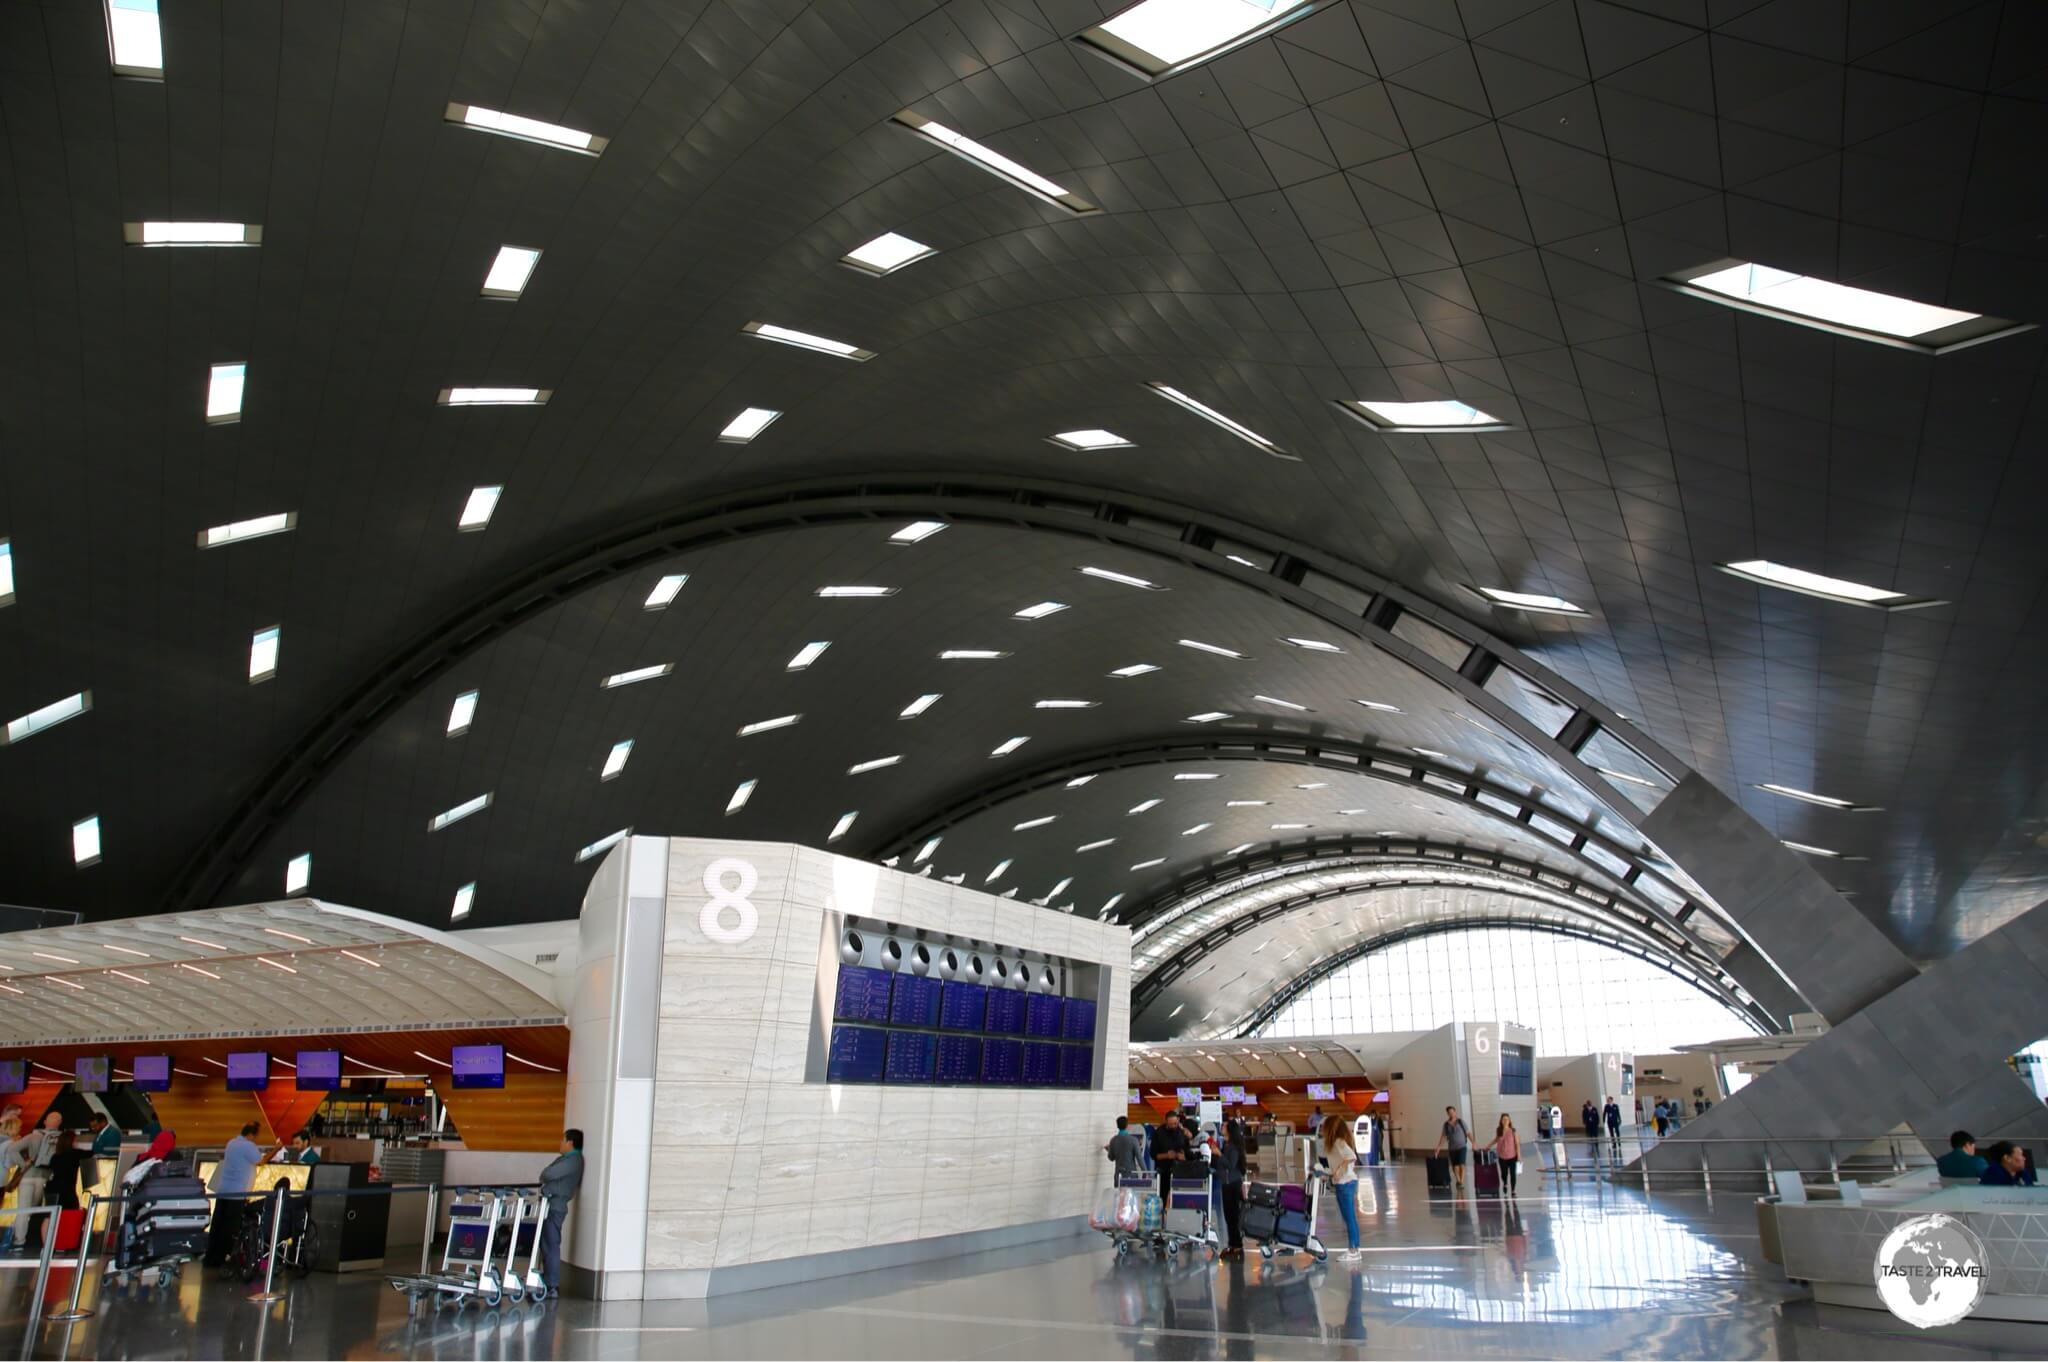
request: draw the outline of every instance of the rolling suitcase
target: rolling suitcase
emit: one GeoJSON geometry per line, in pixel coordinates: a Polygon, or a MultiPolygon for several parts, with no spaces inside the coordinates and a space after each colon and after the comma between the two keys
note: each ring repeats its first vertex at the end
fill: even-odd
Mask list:
{"type": "Polygon", "coordinates": [[[71,1208],[58,1211],[54,1252],[58,1254],[76,1253],[83,1233],[83,1209],[71,1208]]]}
{"type": "Polygon", "coordinates": [[[1488,1151],[1474,1151],[1473,1186],[1476,1195],[1489,1196],[1499,1196],[1501,1189],[1501,1170],[1495,1155],[1488,1151]]]}
{"type": "Polygon", "coordinates": [[[1427,1186],[1432,1189],[1449,1188],[1452,1184],[1452,1180],[1448,1156],[1431,1154],[1426,1156],[1427,1186]]]}
{"type": "Polygon", "coordinates": [[[1284,1210],[1279,1213],[1274,1237],[1280,1243],[1299,1248],[1307,1247],[1310,1236],[1311,1228],[1306,1211],[1284,1210]]]}

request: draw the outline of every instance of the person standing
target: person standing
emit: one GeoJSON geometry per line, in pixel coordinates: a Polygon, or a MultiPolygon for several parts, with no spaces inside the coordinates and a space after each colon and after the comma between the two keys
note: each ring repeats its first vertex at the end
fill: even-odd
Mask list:
{"type": "Polygon", "coordinates": [[[1159,1175],[1161,1202],[1170,1205],[1170,1182],[1173,1175],[1187,1161],[1189,1144],[1187,1136],[1181,1125],[1181,1114],[1177,1108],[1166,1113],[1163,1124],[1155,1133],[1153,1141],[1153,1159],[1159,1175]]]}
{"type": "Polygon", "coordinates": [[[1661,1138],[1667,1133],[1668,1120],[1666,1104],[1661,1097],[1656,1100],[1653,1110],[1653,1119],[1657,1135],[1661,1138]]]}
{"type": "Polygon", "coordinates": [[[90,1157],[81,1165],[82,1177],[86,1191],[96,1190],[103,1175],[110,1175],[117,1164],[123,1133],[120,1128],[111,1124],[104,1114],[95,1112],[88,1123],[91,1134],[90,1157]]]}
{"type": "Polygon", "coordinates": [[[1451,1166],[1456,1188],[1460,1192],[1464,1190],[1466,1164],[1471,1140],[1470,1133],[1455,1107],[1447,1106],[1445,1110],[1446,1116],[1434,1153],[1445,1154],[1451,1166]]]}
{"type": "Polygon", "coordinates": [[[1230,1121],[1226,1127],[1217,1163],[1217,1175],[1221,1183],[1222,1211],[1227,1230],[1226,1245],[1221,1256],[1229,1258],[1243,1257],[1242,1222],[1243,1190],[1247,1172],[1247,1148],[1243,1123],[1230,1121]]]}
{"type": "Polygon", "coordinates": [[[541,1249],[544,1263],[543,1274],[548,1296],[559,1296],[561,1280],[561,1243],[569,1206],[580,1187],[584,1172],[583,1146],[584,1138],[581,1129],[564,1130],[559,1156],[543,1169],[539,1180],[548,1204],[547,1216],[541,1230],[541,1249]]]}
{"type": "Polygon", "coordinates": [[[253,1138],[260,1126],[253,1122],[244,1125],[238,1135],[227,1142],[208,1188],[215,1200],[213,1217],[203,1265],[216,1268],[225,1266],[240,1229],[256,1167],[261,1163],[265,1153],[253,1138]]]}
{"type": "Polygon", "coordinates": [[[1358,1157],[1350,1121],[1339,1114],[1327,1119],[1321,1129],[1321,1137],[1331,1185],[1347,1232],[1348,1249],[1341,1255],[1349,1260],[1360,1257],[1360,1237],[1356,1206],[1358,1157]]]}
{"type": "Polygon", "coordinates": [[[1600,1150],[1600,1112],[1588,1097],[1582,1104],[1581,1118],[1584,1132],[1589,1142],[1589,1156],[1597,1163],[1600,1150]]]}
{"type": "Polygon", "coordinates": [[[1509,1115],[1503,1111],[1499,1117],[1494,1138],[1487,1148],[1495,1154],[1500,1170],[1502,1190],[1509,1197],[1517,1196],[1520,1147],[1518,1133],[1509,1115]]]}
{"type": "MultiPolygon", "coordinates": [[[[53,1107],[45,1115],[39,1127],[9,1143],[0,1158],[0,1177],[5,1177],[5,1185],[16,1192],[16,1209],[24,1210],[45,1204],[51,1177],[51,1164],[57,1153],[62,1123],[61,1113],[53,1107]]],[[[19,1227],[14,1237],[30,1253],[40,1249],[46,1216],[30,1218],[17,1217],[19,1227]]]]}
{"type": "Polygon", "coordinates": [[[1143,1146],[1139,1138],[1129,1130],[1128,1117],[1120,1116],[1116,1122],[1117,1132],[1105,1146],[1107,1156],[1114,1166],[1114,1176],[1118,1178],[1141,1174],[1143,1146]]]}
{"type": "Polygon", "coordinates": [[[1606,1101],[1603,1114],[1611,1142],[1614,1157],[1618,1162],[1621,1152],[1621,1141],[1620,1132],[1622,1120],[1620,1108],[1613,1097],[1609,1096],[1606,1101]]]}

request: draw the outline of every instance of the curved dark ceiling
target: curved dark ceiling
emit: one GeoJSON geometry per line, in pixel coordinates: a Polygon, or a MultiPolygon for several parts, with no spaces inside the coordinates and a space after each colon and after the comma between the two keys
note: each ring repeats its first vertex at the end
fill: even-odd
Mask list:
{"type": "MultiPolygon", "coordinates": [[[[1002,773],[1199,729],[1430,747],[1471,775],[1627,831],[1635,798],[1381,646],[1317,655],[1279,641],[1329,618],[1242,580],[1040,528],[963,523],[908,549],[887,542],[895,521],[778,530],[594,568],[465,642],[437,627],[659,511],[792,483],[946,473],[1176,504],[1389,579],[1468,638],[1505,638],[1557,694],[1575,688],[1730,794],[1777,835],[1863,858],[1823,863],[1864,912],[1919,957],[1942,955],[2038,899],[2048,865],[2048,716],[2039,704],[2048,548],[2032,523],[2048,482],[2041,331],[1930,358],[1727,311],[1656,285],[1661,275],[1729,256],[2027,322],[2048,317],[2048,261],[2033,153],[2045,137],[2042,10],[2027,4],[1647,6],[1576,0],[1334,4],[1207,66],[1148,85],[1067,41],[1112,4],[887,3],[163,5],[165,80],[112,78],[97,5],[0,6],[0,260],[8,270],[0,507],[17,593],[0,611],[0,718],[91,688],[90,714],[0,750],[1,898],[110,915],[277,895],[288,856],[314,853],[313,893],[430,923],[474,880],[477,924],[566,916],[588,877],[574,850],[613,829],[823,840],[848,811],[856,850],[908,833],[1002,773]],[[1003,185],[888,121],[904,107],[937,117],[1082,191],[1105,211],[1079,219],[1003,185]],[[1712,566],[1755,555],[1952,603],[1897,616],[1756,587],[1712,566]],[[1381,435],[1336,410],[1345,398],[1468,400],[1512,427],[1482,435],[1381,435]],[[565,122],[611,139],[594,160],[448,125],[451,100],[565,122]],[[257,250],[124,248],[122,223],[154,218],[261,222],[257,250]],[[838,266],[846,249],[894,229],[940,252],[880,280],[838,266]],[[1270,436],[1300,462],[1277,461],[1155,396],[1168,381],[1270,436]],[[856,365],[743,336],[751,320],[838,336],[878,352],[856,365]],[[547,387],[545,407],[449,410],[435,394],[458,383],[547,387]],[[1555,593],[1588,607],[1585,620],[1485,610],[1467,586],[1555,593]],[[517,303],[477,296],[501,243],[545,249],[517,303]],[[243,419],[205,422],[207,365],[249,364],[243,419]],[[198,552],[200,529],[291,509],[291,534],[198,552]],[[251,630],[283,626],[278,676],[244,679],[251,630]],[[1880,811],[1839,813],[1758,792],[1763,781],[1837,794],[1880,811]],[[457,513],[475,485],[506,489],[487,531],[458,534],[457,513]],[[786,413],[750,445],[714,439],[743,406],[786,413]],[[1099,425],[1136,448],[1075,454],[1044,437],[1099,425]],[[67,828],[100,815],[103,859],[74,869],[67,828]],[[384,675],[403,641],[440,636],[431,666],[384,675]],[[1159,594],[1076,575],[1084,560],[1168,584],[1159,594]],[[489,810],[433,834],[427,817],[488,790],[489,810]],[[818,600],[821,584],[896,585],[889,600],[818,600]],[[641,609],[654,578],[693,574],[667,611],[641,609]],[[482,692],[469,732],[443,732],[454,694],[482,692]],[[658,661],[673,674],[613,691],[601,676],[658,661]],[[939,662],[942,647],[1008,649],[998,663],[939,662]],[[611,743],[636,741],[624,774],[597,778],[611,743]],[[808,672],[783,670],[799,646],[833,641],[808,672]],[[1240,648],[1243,662],[1180,648],[1183,636],[1240,648]],[[790,712],[801,724],[745,738],[738,726],[790,712]],[[1030,623],[1011,612],[1049,598],[1072,608],[1030,623]],[[1097,699],[1096,709],[1037,711],[1042,698],[1097,699]],[[1400,716],[1351,704],[1396,689],[1400,716]]],[[[1045,856],[987,810],[933,853],[934,872],[978,876],[1005,856],[1042,896],[1086,842],[1124,833],[1127,773],[1079,789],[1045,856]]],[[[1165,857],[1154,880],[1088,878],[1085,893],[1149,895],[1258,834],[1174,794],[1142,818],[1214,827],[1116,864],[1165,857]]],[[[1390,803],[1385,782],[1348,776],[1344,830],[1436,833],[1446,798],[1390,803]]],[[[1331,816],[1276,763],[1242,776],[1305,821],[1331,816]]],[[[1464,811],[1454,836],[1480,847],[1555,855],[1464,811]]]]}

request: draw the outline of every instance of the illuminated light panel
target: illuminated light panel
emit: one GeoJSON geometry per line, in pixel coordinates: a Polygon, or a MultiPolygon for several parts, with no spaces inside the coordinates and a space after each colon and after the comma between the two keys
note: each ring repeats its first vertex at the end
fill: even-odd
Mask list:
{"type": "Polygon", "coordinates": [[[1006,873],[1013,863],[1011,859],[1005,859],[993,867],[984,878],[984,883],[992,883],[1006,873]]]}
{"type": "Polygon", "coordinates": [[[381,963],[375,960],[352,951],[344,949],[340,953],[373,968],[382,968],[381,963]]]}
{"type": "Polygon", "coordinates": [[[610,139],[569,127],[477,106],[450,101],[445,110],[445,121],[476,130],[565,150],[594,157],[601,155],[610,139]]]}
{"type": "Polygon", "coordinates": [[[1181,836],[1190,836],[1197,835],[1213,826],[1213,823],[1205,822],[1193,826],[1182,831],[1181,836]]]}
{"type": "Polygon", "coordinates": [[[729,421],[716,437],[719,442],[725,443],[742,444],[750,442],[783,413],[775,410],[753,407],[748,407],[729,421]]]}
{"type": "Polygon", "coordinates": [[[260,246],[262,239],[261,225],[229,222],[163,221],[141,221],[124,223],[124,239],[127,244],[149,247],[208,247],[219,248],[260,246]]]}
{"type": "Polygon", "coordinates": [[[1065,710],[1097,707],[1100,702],[1077,699],[1047,699],[1035,702],[1034,708],[1044,710],[1065,710]]]}
{"type": "Polygon", "coordinates": [[[1049,437],[1049,442],[1069,450],[1087,452],[1134,447],[1134,443],[1113,432],[1101,429],[1086,429],[1057,433],[1049,437]]]}
{"type": "Polygon", "coordinates": [[[1091,782],[1096,778],[1096,774],[1088,774],[1073,778],[1066,782],[1064,787],[1069,789],[1081,787],[1091,782]]]}
{"type": "Polygon", "coordinates": [[[70,988],[76,991],[86,991],[83,985],[60,976],[48,976],[48,980],[51,984],[70,988]]]}
{"type": "Polygon", "coordinates": [[[1128,665],[1114,670],[1107,675],[1117,678],[1130,678],[1161,670],[1158,666],[1152,664],[1141,663],[1128,665]]]}
{"type": "Polygon", "coordinates": [[[92,696],[89,690],[74,694],[8,721],[4,745],[11,745],[90,711],[92,707],[92,696]]]}
{"type": "Polygon", "coordinates": [[[310,853],[303,853],[289,860],[286,867],[284,892],[288,895],[296,894],[304,890],[309,882],[312,860],[310,853]]]}
{"type": "Polygon", "coordinates": [[[1479,587],[1477,591],[1494,604],[1522,611],[1584,617],[1588,611],[1558,596],[1539,593],[1524,593],[1489,587],[1479,587]]]}
{"type": "Polygon", "coordinates": [[[613,779],[625,769],[635,744],[635,739],[626,739],[616,743],[611,747],[601,770],[600,781],[613,779]]]}
{"type": "Polygon", "coordinates": [[[1326,788],[1328,787],[1328,782],[1309,782],[1305,783],[1297,783],[1294,788],[1302,790],[1312,790],[1326,788]]]}
{"type": "Polygon", "coordinates": [[[1610,779],[1647,788],[1656,788],[1655,782],[1644,778],[1609,768],[1596,766],[1592,768],[1598,773],[1610,779]]]}
{"type": "MultiPolygon", "coordinates": [[[[209,970],[181,961],[176,963],[176,967],[208,978],[217,981],[221,979],[220,975],[209,970]]],[[[217,1061],[213,1061],[209,1057],[208,1062],[215,1063],[217,1067],[226,1067],[217,1061]]]]}
{"type": "Polygon", "coordinates": [[[2031,329],[2031,325],[1961,310],[1947,308],[1743,261],[1723,259],[1664,278],[1663,284],[1689,296],[1838,335],[1928,353],[1939,354],[2031,329]]]}
{"type": "Polygon", "coordinates": [[[630,828],[621,828],[582,848],[575,856],[575,863],[581,863],[601,854],[626,838],[630,835],[630,828]]]}
{"type": "Polygon", "coordinates": [[[1806,854],[1818,857],[1836,859],[1846,859],[1842,852],[1786,839],[1781,839],[1782,844],[1793,850],[1806,854]]]}
{"type": "Polygon", "coordinates": [[[1174,774],[1173,779],[1177,781],[1205,781],[1219,779],[1221,773],[1207,772],[1183,772],[1174,774]]]}
{"type": "Polygon", "coordinates": [[[206,419],[209,424],[223,424],[239,422],[241,418],[246,376],[246,365],[242,363],[219,363],[211,366],[206,402],[206,419]]]}
{"type": "Polygon", "coordinates": [[[149,953],[122,946],[110,944],[104,944],[104,949],[143,959],[154,959],[153,955],[149,953]]]}
{"type": "Polygon", "coordinates": [[[281,646],[281,626],[272,626],[255,631],[252,635],[248,663],[248,680],[253,684],[272,678],[277,671],[281,646]]]}
{"type": "Polygon", "coordinates": [[[1016,611],[1012,618],[1023,620],[1037,620],[1065,610],[1069,608],[1066,604],[1054,601],[1043,601],[1016,611]]]}
{"type": "MultiPolygon", "coordinates": [[[[296,527],[297,512],[285,512],[262,516],[209,528],[200,532],[197,537],[198,548],[209,549],[288,532],[296,527]]],[[[5,554],[4,541],[0,541],[0,556],[5,554]]],[[[0,581],[0,586],[8,585],[0,581]]]]}
{"type": "Polygon", "coordinates": [[[829,641],[813,641],[803,646],[786,664],[785,670],[793,672],[805,670],[820,658],[831,645],[829,641]]]}
{"type": "Polygon", "coordinates": [[[1228,850],[1224,855],[1227,857],[1236,856],[1250,849],[1255,843],[1242,843],[1228,850]]]}
{"type": "Polygon", "coordinates": [[[964,649],[943,650],[939,655],[940,660],[996,660],[1010,656],[1009,652],[998,650],[964,649]]]}
{"type": "Polygon", "coordinates": [[[1301,830],[1309,828],[1313,825],[1303,822],[1283,822],[1270,825],[1272,830],[1301,830]]]}
{"type": "Polygon", "coordinates": [[[1297,457],[1288,454],[1267,438],[1171,386],[1160,382],[1151,382],[1146,386],[1159,395],[1227,431],[1271,456],[1299,462],[1297,457]]]}
{"type": "Polygon", "coordinates": [[[726,815],[737,813],[745,807],[750,800],[758,784],[758,779],[749,779],[737,784],[724,809],[726,815]]]}
{"type": "MultiPolygon", "coordinates": [[[[266,965],[283,972],[296,975],[299,971],[296,969],[265,957],[257,956],[258,963],[266,965]]],[[[290,1062],[279,1059],[277,1062],[285,1064],[289,1068],[296,1068],[290,1062]]]]}
{"type": "Polygon", "coordinates": [[[502,244],[488,271],[481,290],[481,296],[500,299],[517,299],[523,292],[542,254],[541,250],[502,244]]]}
{"type": "Polygon", "coordinates": [[[1902,593],[1816,573],[1757,558],[1715,565],[1723,572],[1756,583],[1833,601],[1887,610],[1905,610],[1947,604],[1939,600],[1910,597],[1902,593]]]}
{"type": "Polygon", "coordinates": [[[922,714],[941,698],[942,693],[928,693],[919,696],[907,705],[899,714],[899,718],[911,718],[922,714]]]}
{"type": "Polygon", "coordinates": [[[943,521],[923,520],[912,522],[889,536],[889,543],[904,545],[919,543],[946,529],[948,525],[943,521]]]}
{"type": "Polygon", "coordinates": [[[437,400],[439,405],[451,407],[482,406],[542,406],[552,397],[552,390],[520,387],[452,387],[440,390],[437,400]]]}
{"type": "Polygon", "coordinates": [[[1185,722],[1200,723],[1214,722],[1227,719],[1231,717],[1228,713],[1219,711],[1207,711],[1187,716],[1185,722]]]}
{"type": "Polygon", "coordinates": [[[1182,639],[1178,640],[1180,646],[1207,653],[1239,660],[1246,660],[1246,655],[1233,649],[1196,640],[1182,639]]]}
{"type": "Polygon", "coordinates": [[[263,929],[264,933],[295,941],[307,945],[314,944],[312,939],[299,934],[275,928],[267,927],[263,929]]]}
{"type": "Polygon", "coordinates": [[[894,231],[882,234],[853,249],[841,258],[841,263],[876,277],[884,276],[937,253],[936,249],[894,231]]]}
{"type": "Polygon", "coordinates": [[[1448,755],[1440,751],[1416,747],[1412,747],[1411,751],[1426,758],[1438,760],[1451,760],[1448,755]]]}
{"type": "Polygon", "coordinates": [[[109,968],[106,973],[117,976],[139,985],[147,986],[147,980],[141,977],[116,968],[109,968]]]}
{"type": "Polygon", "coordinates": [[[989,754],[991,758],[1006,756],[1015,752],[1030,740],[1028,736],[1020,736],[1007,739],[995,747],[989,754]]]}
{"type": "Polygon", "coordinates": [[[59,963],[74,965],[82,963],[79,959],[49,952],[37,950],[31,953],[37,957],[59,963]]]}
{"type": "Polygon", "coordinates": [[[441,830],[489,807],[493,801],[494,793],[487,792],[474,797],[433,816],[429,823],[429,832],[441,830]]]}
{"type": "Polygon", "coordinates": [[[1132,865],[1129,870],[1135,872],[1165,864],[1165,858],[1155,858],[1132,865]]]}
{"type": "Polygon", "coordinates": [[[1377,712],[1400,714],[1404,712],[1397,706],[1381,702],[1366,700],[1354,700],[1353,703],[1377,712]]]}
{"type": "Polygon", "coordinates": [[[1160,798],[1155,797],[1141,802],[1127,810],[1127,815],[1136,815],[1147,811],[1163,802],[1160,798]]]}
{"type": "Polygon", "coordinates": [[[1105,902],[1098,912],[1098,916],[1106,915],[1126,896],[1122,893],[1118,893],[1105,902]]]}
{"type": "Polygon", "coordinates": [[[1341,654],[1346,651],[1341,646],[1324,641],[1297,637],[1286,637],[1281,640],[1291,646],[1305,650],[1323,653],[1341,654]]]}
{"type": "Polygon", "coordinates": [[[893,121],[1003,180],[1039,198],[1076,214],[1088,214],[1100,211],[1096,206],[1046,177],[950,128],[906,110],[895,115],[893,121]]]}
{"type": "Polygon", "coordinates": [[[738,736],[747,736],[792,726],[800,721],[802,714],[788,714],[761,721],[757,721],[741,726],[738,731],[738,736]]]}
{"type": "Polygon", "coordinates": [[[901,762],[902,756],[898,754],[856,763],[848,768],[847,774],[854,775],[893,766],[901,762]]]}
{"type": "Polygon", "coordinates": [[[96,814],[74,822],[71,832],[75,866],[84,867],[97,863],[101,856],[102,848],[100,819],[96,814]]]}
{"type": "Polygon", "coordinates": [[[858,811],[851,811],[841,815],[828,835],[828,843],[842,839],[849,833],[858,817],[858,811]]]}
{"type": "Polygon", "coordinates": [[[833,339],[767,323],[750,321],[742,329],[744,333],[766,340],[806,350],[863,363],[877,356],[876,352],[833,339]]]}
{"type": "Polygon", "coordinates": [[[1186,70],[1263,37],[1315,9],[1314,0],[1143,0],[1108,20],[1077,35],[1077,41],[1152,80],[1186,70]]]}
{"type": "Polygon", "coordinates": [[[157,0],[105,0],[105,14],[111,66],[114,75],[134,77],[161,77],[163,73],[163,52],[157,0]]]}
{"type": "Polygon", "coordinates": [[[1076,853],[1083,853],[1109,846],[1115,843],[1116,838],[1105,838],[1075,847],[1076,853]]]}
{"type": "Polygon", "coordinates": [[[601,683],[602,688],[616,688],[666,676],[672,672],[674,664],[657,664],[643,667],[607,676],[601,683]]]}
{"type": "Polygon", "coordinates": [[[668,574],[659,579],[644,602],[644,608],[648,610],[661,610],[672,602],[689,579],[688,573],[668,574]]]}
{"type": "Polygon", "coordinates": [[[1257,701],[1274,705],[1298,712],[1309,712],[1308,707],[1297,703],[1261,694],[1256,694],[1252,697],[1257,701]]]}
{"type": "Polygon", "coordinates": [[[1241,807],[1261,807],[1266,806],[1271,802],[1266,800],[1251,799],[1247,800],[1231,800],[1226,802],[1226,807],[1234,808],[1241,807]]]}
{"type": "Polygon", "coordinates": [[[1353,400],[1336,403],[1340,408],[1378,430],[1385,432],[1428,433],[1470,433],[1509,430],[1505,422],[1464,402],[1453,400],[1406,402],[1384,402],[1353,400]]]}
{"type": "Polygon", "coordinates": [[[814,594],[820,598],[831,599],[867,599],[888,597],[896,594],[899,588],[867,585],[828,585],[819,587],[814,594]]]}
{"type": "Polygon", "coordinates": [[[1081,574],[1095,578],[1146,590],[1162,591],[1166,588],[1149,580],[1133,575],[1094,566],[1084,566],[1076,570],[1081,574]]]}
{"type": "Polygon", "coordinates": [[[1065,891],[1073,882],[1073,877],[1069,876],[1062,879],[1050,889],[1044,899],[1050,900],[1065,891]]]}
{"type": "Polygon", "coordinates": [[[481,531],[487,527],[494,513],[502,494],[502,486],[480,486],[471,490],[458,520],[458,531],[463,532],[481,531]]]}
{"type": "Polygon", "coordinates": [[[15,599],[15,584],[11,541],[5,537],[0,537],[0,606],[10,605],[15,599]]]}
{"type": "Polygon", "coordinates": [[[943,840],[943,836],[934,836],[925,842],[913,859],[913,864],[921,864],[929,860],[943,840]]]}

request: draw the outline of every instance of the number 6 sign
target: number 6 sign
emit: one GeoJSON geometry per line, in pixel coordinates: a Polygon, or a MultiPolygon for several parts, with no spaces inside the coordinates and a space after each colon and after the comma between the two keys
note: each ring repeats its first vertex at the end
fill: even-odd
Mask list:
{"type": "Polygon", "coordinates": [[[1474,1047],[1477,1053],[1482,1054],[1490,1053],[1492,1046],[1489,1027],[1479,1027],[1474,1034],[1474,1047]]]}
{"type": "Polygon", "coordinates": [[[709,900],[700,912],[699,928],[709,940],[720,944],[738,945],[752,938],[758,926],[758,912],[748,897],[758,885],[758,872],[750,862],[739,858],[728,857],[715,860],[706,866],[702,879],[709,900]],[[737,915],[737,922],[729,928],[723,919],[726,909],[737,915]],[[727,876],[736,877],[736,888],[726,888],[727,876]]]}

